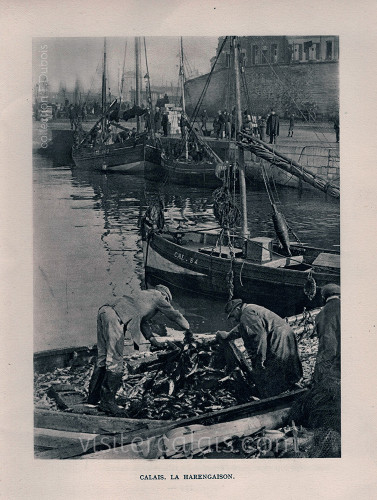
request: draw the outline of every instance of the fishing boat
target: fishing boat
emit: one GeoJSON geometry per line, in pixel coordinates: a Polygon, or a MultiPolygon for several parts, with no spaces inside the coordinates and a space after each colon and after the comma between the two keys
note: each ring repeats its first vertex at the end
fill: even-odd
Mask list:
{"type": "Polygon", "coordinates": [[[240,97],[239,59],[237,41],[233,39],[233,60],[235,75],[237,118],[236,124],[237,136],[237,160],[241,205],[239,210],[233,195],[235,183],[230,176],[215,192],[214,210],[221,228],[210,230],[186,225],[180,221],[165,225],[164,216],[158,207],[148,211],[143,220],[142,229],[145,275],[151,281],[157,280],[199,293],[221,298],[241,297],[244,301],[258,303],[282,315],[296,314],[306,308],[317,307],[321,302],[319,289],[327,283],[340,283],[340,255],[336,250],[310,247],[297,241],[291,243],[289,230],[284,217],[277,209],[271,190],[266,182],[267,192],[270,198],[273,221],[277,238],[249,234],[247,220],[244,150],[249,147],[248,141],[242,141],[241,127],[242,119],[240,97]],[[241,224],[240,231],[235,230],[241,224]]]}
{"type": "Polygon", "coordinates": [[[179,70],[181,89],[182,108],[180,122],[181,134],[181,138],[162,138],[154,149],[154,155],[150,157],[150,165],[145,170],[145,176],[148,180],[152,180],[164,178],[168,182],[193,186],[201,186],[213,188],[221,186],[223,178],[227,171],[223,166],[224,161],[219,157],[204,139],[196,130],[186,114],[185,93],[185,76],[183,46],[183,41],[181,36],[180,43],[180,61],[179,70]]]}
{"type": "MultiPolygon", "coordinates": [[[[95,407],[86,405],[82,382],[70,385],[66,382],[62,384],[51,375],[65,370],[64,380],[68,378],[70,373],[74,380],[76,370],[89,369],[96,354],[96,346],[90,347],[83,346],[43,351],[34,354],[34,372],[36,378],[45,376],[42,390],[57,402],[58,409],[50,409],[36,406],[34,412],[34,433],[35,457],[40,459],[97,458],[160,458],[145,452],[143,444],[147,444],[150,440],[163,439],[166,446],[158,450],[171,449],[167,453],[167,458],[182,458],[182,451],[179,446],[172,449],[170,439],[182,435],[186,439],[190,438],[199,452],[198,440],[204,432],[208,438],[213,438],[212,444],[222,443],[227,436],[248,436],[261,431],[262,428],[273,429],[286,425],[289,411],[292,405],[307,390],[301,388],[276,396],[260,400],[252,399],[243,403],[220,409],[215,407],[206,412],[187,418],[163,419],[111,417],[105,415],[95,407]],[[140,448],[130,446],[136,440],[140,444],[140,448]]],[[[126,359],[130,373],[147,373],[157,369],[161,364],[165,365],[170,352],[160,351],[153,353],[143,353],[136,356],[129,353],[126,359]]],[[[314,311],[310,314],[287,318],[298,338],[305,332],[312,331],[314,318],[319,311],[314,311]]],[[[244,347],[241,339],[232,342],[230,350],[238,364],[244,362],[244,347]]],[[[194,334],[194,341],[200,346],[215,342],[215,334],[194,334]]],[[[183,334],[173,330],[168,336],[177,343],[183,342],[183,334]]],[[[211,446],[206,439],[204,448],[211,446]]]]}
{"type": "MultiPolygon", "coordinates": [[[[82,169],[136,173],[143,173],[144,167],[144,147],[147,133],[140,131],[140,123],[137,119],[137,130],[131,131],[119,124],[119,117],[114,117],[117,105],[117,99],[108,104],[107,99],[106,54],[106,39],[104,45],[102,80],[102,115],[88,133],[78,130],[75,137],[76,142],[72,148],[72,157],[76,167],[82,169]]],[[[139,116],[140,105],[140,42],[137,36],[135,42],[136,74],[136,99],[134,116],[139,116]]]]}

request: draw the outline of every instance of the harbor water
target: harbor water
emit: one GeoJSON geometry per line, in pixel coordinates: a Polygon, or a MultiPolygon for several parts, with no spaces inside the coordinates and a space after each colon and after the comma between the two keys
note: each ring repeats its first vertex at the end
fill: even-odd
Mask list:
{"type": "MultiPolygon", "coordinates": [[[[115,296],[126,295],[145,286],[139,225],[139,220],[149,203],[159,196],[164,202],[167,217],[174,219],[186,219],[190,223],[218,227],[212,215],[212,191],[208,189],[146,182],[142,176],[82,171],[66,166],[55,166],[51,159],[34,152],[33,159],[34,221],[34,351],[70,346],[91,345],[96,342],[96,315],[99,307],[115,296]]],[[[274,193],[278,208],[285,216],[291,227],[304,244],[339,250],[340,234],[340,218],[339,201],[315,191],[300,191],[290,188],[280,188],[274,193]]],[[[173,304],[187,317],[193,332],[212,332],[230,327],[223,310],[224,302],[173,288],[173,304]]],[[[274,232],[269,199],[263,186],[248,185],[248,205],[249,227],[251,234],[274,237],[274,232]]]]}

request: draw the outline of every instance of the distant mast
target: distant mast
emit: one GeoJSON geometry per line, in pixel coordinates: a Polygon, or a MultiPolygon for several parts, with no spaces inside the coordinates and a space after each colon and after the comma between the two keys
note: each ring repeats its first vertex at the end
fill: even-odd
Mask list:
{"type": "MultiPolygon", "coordinates": [[[[182,105],[182,115],[185,121],[185,115],[186,113],[185,108],[185,91],[184,87],[185,81],[184,64],[183,49],[183,37],[181,37],[180,40],[180,71],[181,83],[182,105]]],[[[184,129],[185,151],[185,158],[187,161],[188,157],[188,150],[187,137],[186,128],[184,125],[184,129]]]]}
{"type": "Polygon", "coordinates": [[[127,40],[125,43],[124,55],[122,72],[120,90],[120,104],[122,101],[124,88],[125,74],[126,55],[127,47],[127,40]]]}
{"type": "MultiPolygon", "coordinates": [[[[136,76],[135,80],[136,88],[136,100],[135,102],[136,106],[140,106],[141,97],[140,78],[141,55],[140,50],[140,37],[135,37],[135,70],[136,76]]],[[[137,131],[140,132],[140,116],[137,116],[137,131]]]]}
{"type": "Polygon", "coordinates": [[[105,114],[106,108],[106,88],[107,84],[106,79],[106,37],[104,40],[104,52],[103,63],[102,84],[102,129],[101,134],[102,132],[102,137],[104,140],[106,125],[106,118],[105,114]]]}

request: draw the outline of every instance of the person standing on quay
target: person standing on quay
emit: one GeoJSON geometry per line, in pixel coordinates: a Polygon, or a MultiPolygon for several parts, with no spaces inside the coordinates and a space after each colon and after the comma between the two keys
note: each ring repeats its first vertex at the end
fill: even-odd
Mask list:
{"type": "Polygon", "coordinates": [[[168,135],[169,122],[168,113],[164,111],[161,122],[163,128],[164,136],[167,137],[168,135]]]}
{"type": "Polygon", "coordinates": [[[204,109],[201,115],[201,126],[203,134],[206,135],[207,130],[207,126],[208,116],[206,109],[204,109]]]}
{"type": "Polygon", "coordinates": [[[293,134],[295,122],[295,115],[292,113],[289,118],[289,124],[288,137],[293,137],[293,134]]]}
{"type": "Polygon", "coordinates": [[[258,123],[259,136],[261,141],[265,141],[266,122],[264,116],[259,116],[258,123]]]}
{"type": "Polygon", "coordinates": [[[276,112],[272,109],[270,114],[267,120],[267,128],[266,132],[267,134],[270,138],[269,143],[272,144],[276,144],[276,137],[279,136],[279,116],[275,113],[276,112]]]}
{"type": "Polygon", "coordinates": [[[339,143],[339,136],[340,128],[339,121],[339,117],[337,116],[334,120],[334,128],[336,135],[336,142],[339,143]]]}

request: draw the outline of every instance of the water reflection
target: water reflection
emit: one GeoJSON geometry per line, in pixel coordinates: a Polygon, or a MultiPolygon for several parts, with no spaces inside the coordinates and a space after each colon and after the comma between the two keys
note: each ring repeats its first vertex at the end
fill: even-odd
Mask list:
{"type": "MultiPolygon", "coordinates": [[[[209,189],[148,182],[141,177],[113,173],[107,174],[53,166],[51,160],[35,156],[34,164],[35,286],[36,350],[62,346],[95,343],[97,310],[110,296],[128,294],[141,286],[145,286],[139,230],[140,218],[149,204],[162,199],[167,218],[187,221],[201,226],[218,227],[212,213],[212,191],[209,189]]],[[[305,191],[303,195],[296,190],[287,188],[279,190],[278,207],[302,242],[315,246],[339,247],[339,202],[322,194],[305,191]]],[[[228,326],[223,312],[224,302],[173,289],[174,302],[188,318],[194,331],[211,331],[228,326]]],[[[248,206],[249,228],[252,234],[274,236],[271,208],[265,190],[260,186],[248,186],[248,206]]]]}

